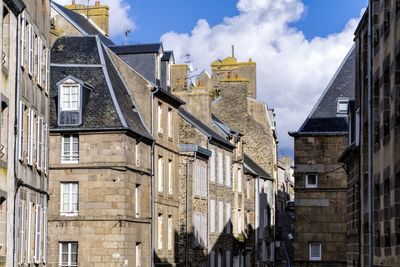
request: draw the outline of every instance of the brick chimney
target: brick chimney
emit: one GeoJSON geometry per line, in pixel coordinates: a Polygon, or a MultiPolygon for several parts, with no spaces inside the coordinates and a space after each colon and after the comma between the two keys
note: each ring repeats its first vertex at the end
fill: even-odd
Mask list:
{"type": "Polygon", "coordinates": [[[96,27],[101,31],[107,36],[109,36],[109,6],[101,4],[100,1],[96,0],[94,5],[89,5],[89,6],[81,4],[76,4],[75,0],[72,0],[72,1],[71,5],[66,5],[65,8],[69,9],[89,19],[92,23],[96,27]]]}

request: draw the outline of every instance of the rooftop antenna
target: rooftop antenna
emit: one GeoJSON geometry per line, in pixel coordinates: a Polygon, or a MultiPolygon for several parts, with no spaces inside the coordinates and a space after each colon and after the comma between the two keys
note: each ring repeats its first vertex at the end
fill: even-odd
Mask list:
{"type": "Polygon", "coordinates": [[[231,44],[232,52],[232,57],[235,57],[235,50],[233,49],[235,49],[233,44],[232,46],[231,44]]]}
{"type": "Polygon", "coordinates": [[[90,0],[87,0],[87,4],[86,15],[87,20],[89,20],[89,12],[90,0]]]}

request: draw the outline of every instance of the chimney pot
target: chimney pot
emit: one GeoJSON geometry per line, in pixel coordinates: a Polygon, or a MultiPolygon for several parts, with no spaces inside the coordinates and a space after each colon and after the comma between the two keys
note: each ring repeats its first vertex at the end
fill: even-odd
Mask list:
{"type": "Polygon", "coordinates": [[[100,6],[100,1],[95,1],[95,6],[100,6]]]}
{"type": "Polygon", "coordinates": [[[72,0],[72,5],[73,5],[77,4],[75,2],[75,0],[72,0]]]}

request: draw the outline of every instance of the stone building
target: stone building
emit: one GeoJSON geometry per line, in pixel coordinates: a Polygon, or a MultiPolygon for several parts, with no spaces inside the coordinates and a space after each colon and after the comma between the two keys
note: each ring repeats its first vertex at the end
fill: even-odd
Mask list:
{"type": "Polygon", "coordinates": [[[346,261],[343,256],[346,252],[346,208],[347,176],[343,167],[338,161],[342,153],[347,146],[347,116],[349,101],[354,99],[355,48],[352,48],[306,120],[297,132],[290,134],[294,137],[295,149],[295,192],[296,196],[295,207],[294,265],[299,266],[346,266],[346,261]]]}
{"type": "Polygon", "coordinates": [[[284,212],[286,208],[287,201],[294,200],[294,193],[293,160],[289,157],[284,157],[278,160],[277,181],[277,212],[284,212]]]}
{"type": "MultiPolygon", "coordinates": [[[[272,198],[270,217],[271,225],[275,226],[276,201],[277,185],[276,181],[277,177],[277,141],[273,109],[268,108],[266,104],[260,101],[256,100],[256,63],[250,59],[248,62],[238,62],[236,58],[232,56],[220,61],[216,61],[211,64],[212,73],[211,78],[202,75],[201,83],[209,84],[209,90],[214,99],[211,106],[212,113],[218,116],[218,118],[230,127],[239,131],[242,135],[241,140],[246,144],[243,149],[246,154],[253,160],[274,179],[273,188],[274,195],[272,198]]],[[[275,245],[273,241],[267,244],[271,251],[268,261],[274,262],[274,249],[275,245]]],[[[258,246],[261,246],[264,240],[263,236],[259,235],[258,246]]],[[[275,230],[276,229],[271,229],[274,236],[275,230]]],[[[273,236],[271,240],[275,240],[273,236]]]]}
{"type": "Polygon", "coordinates": [[[1,1],[2,22],[1,27],[1,49],[2,57],[0,81],[1,85],[1,91],[0,174],[0,225],[2,229],[0,233],[0,266],[13,266],[31,264],[42,266],[46,263],[47,204],[48,198],[47,130],[48,120],[48,79],[49,15],[50,5],[49,1],[36,2],[15,0],[13,1],[1,1]]]}
{"type": "MultiPolygon", "coordinates": [[[[50,182],[49,233],[49,266],[72,265],[92,266],[120,264],[140,266],[151,266],[151,242],[148,237],[151,232],[151,148],[154,140],[143,123],[141,116],[135,108],[135,102],[130,93],[130,88],[125,85],[110,55],[112,51],[108,50],[98,37],[61,37],[54,43],[51,54],[51,87],[50,174],[52,178],[50,182]]],[[[144,85],[137,83],[138,88],[144,85]]]]}
{"type": "Polygon", "coordinates": [[[359,204],[360,220],[361,266],[397,266],[400,260],[400,171],[400,99],[399,80],[400,58],[398,25],[400,16],[399,1],[392,1],[374,0],[367,10],[372,13],[366,12],[357,29],[355,35],[357,52],[356,56],[358,64],[356,75],[356,112],[359,118],[355,126],[360,128],[359,139],[359,173],[354,175],[354,179],[359,179],[359,204]],[[368,39],[368,23],[372,24],[371,39],[368,39]],[[369,54],[371,60],[369,65],[369,54]]]}

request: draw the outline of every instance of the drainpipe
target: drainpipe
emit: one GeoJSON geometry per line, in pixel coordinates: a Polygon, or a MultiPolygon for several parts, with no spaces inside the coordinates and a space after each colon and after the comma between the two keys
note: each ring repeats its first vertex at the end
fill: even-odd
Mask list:
{"type": "Polygon", "coordinates": [[[255,191],[254,189],[255,194],[254,199],[255,197],[255,248],[256,262],[256,266],[259,266],[259,260],[260,258],[258,252],[258,242],[259,244],[258,236],[260,224],[259,221],[260,213],[259,208],[260,210],[260,205],[259,200],[260,202],[259,189],[259,176],[257,176],[256,178],[255,187],[255,191]]]}
{"type": "Polygon", "coordinates": [[[372,17],[372,0],[368,0],[369,7],[368,8],[368,212],[369,210],[368,217],[368,265],[369,267],[373,266],[373,218],[372,187],[372,176],[373,178],[372,171],[373,171],[372,164],[372,132],[373,128],[372,115],[372,17]]]}
{"type": "Polygon", "coordinates": [[[20,183],[18,183],[17,165],[18,161],[18,153],[16,153],[18,144],[17,140],[18,140],[17,136],[18,130],[17,132],[18,126],[19,108],[20,88],[19,84],[21,68],[20,61],[20,57],[21,55],[19,43],[20,29],[20,14],[17,17],[16,34],[17,32],[16,45],[17,56],[16,59],[16,76],[15,85],[16,89],[15,106],[15,111],[16,116],[14,122],[14,186],[13,207],[13,262],[13,266],[16,266],[17,258],[17,236],[16,232],[18,228],[17,226],[16,213],[16,205],[18,193],[20,187],[20,183]]]}
{"type": "MultiPolygon", "coordinates": [[[[155,170],[154,172],[155,164],[155,152],[154,154],[155,141],[153,141],[151,148],[151,266],[155,267],[155,261],[154,263],[155,257],[155,205],[154,201],[155,193],[155,170]]],[[[154,110],[153,112],[154,106],[154,94],[160,89],[156,86],[153,91],[152,89],[151,96],[151,112],[150,110],[151,116],[151,134],[154,138],[154,110]]]]}
{"type": "Polygon", "coordinates": [[[185,250],[185,266],[188,267],[189,265],[189,226],[188,228],[189,222],[189,174],[190,176],[189,167],[190,162],[194,162],[197,156],[195,151],[193,158],[189,158],[186,162],[186,227],[185,231],[186,231],[185,250]]]}

